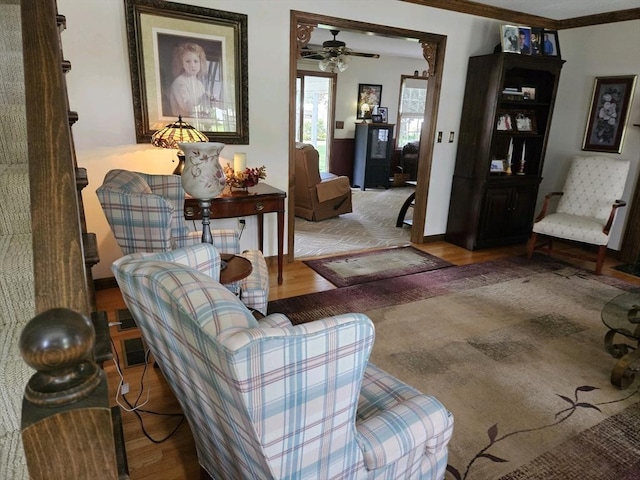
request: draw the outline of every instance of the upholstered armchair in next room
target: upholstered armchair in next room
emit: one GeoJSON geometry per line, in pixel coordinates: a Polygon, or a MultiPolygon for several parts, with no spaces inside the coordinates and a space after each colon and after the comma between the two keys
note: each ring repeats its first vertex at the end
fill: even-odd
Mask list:
{"type": "MultiPolygon", "coordinates": [[[[183,215],[183,209],[185,194],[179,175],[154,175],[117,169],[109,171],[105,177],[104,182],[96,191],[106,217],[117,242],[125,255],[137,252],[164,252],[189,245],[201,243],[201,232],[189,229],[183,215]]],[[[252,263],[252,274],[239,282],[226,285],[233,292],[240,295],[241,300],[250,307],[266,315],[269,290],[269,278],[268,269],[262,253],[258,250],[249,250],[241,253],[238,232],[231,229],[212,229],[213,245],[223,254],[236,254],[247,258],[252,263]]]]}
{"type": "Polygon", "coordinates": [[[374,324],[362,313],[345,314],[293,326],[285,315],[274,313],[257,321],[242,303],[208,274],[215,269],[216,250],[206,243],[152,256],[126,256],[113,263],[113,269],[127,306],[138,319],[142,335],[179,401],[192,430],[201,467],[211,477],[217,479],[389,479],[443,479],[447,463],[447,446],[453,430],[453,417],[436,398],[421,393],[367,362],[374,342],[374,324]]]}
{"type": "Polygon", "coordinates": [[[297,143],[295,158],[295,186],[294,190],[295,202],[295,216],[312,221],[318,221],[352,212],[352,195],[349,178],[344,176],[339,176],[329,173],[319,173],[319,154],[313,145],[297,143]]]}
{"type": "Polygon", "coordinates": [[[529,259],[536,248],[552,253],[552,237],[585,244],[597,246],[598,251],[597,255],[564,253],[568,255],[596,262],[595,274],[601,273],[609,239],[609,233],[618,208],[627,204],[621,200],[629,170],[629,161],[597,156],[586,157],[576,156],[572,161],[562,192],[553,192],[547,195],[540,213],[535,220],[533,231],[528,244],[528,253],[529,259]],[[560,197],[555,213],[549,213],[549,202],[555,195],[560,197]],[[539,236],[546,238],[546,243],[537,246],[539,236]]]}

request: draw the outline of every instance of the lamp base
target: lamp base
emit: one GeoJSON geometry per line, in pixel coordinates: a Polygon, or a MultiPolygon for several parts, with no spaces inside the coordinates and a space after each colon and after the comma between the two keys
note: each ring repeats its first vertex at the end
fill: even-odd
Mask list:
{"type": "Polygon", "coordinates": [[[172,173],[172,174],[176,175],[181,176],[183,172],[185,163],[185,155],[181,153],[177,153],[178,159],[178,164],[172,173]]]}
{"type": "MultiPolygon", "coordinates": [[[[211,234],[210,225],[210,211],[211,201],[207,200],[199,199],[199,203],[201,210],[203,231],[202,229],[202,243],[206,243],[213,244],[213,239],[211,234]]],[[[221,259],[221,270],[223,270],[227,267],[227,263],[221,259]]]]}

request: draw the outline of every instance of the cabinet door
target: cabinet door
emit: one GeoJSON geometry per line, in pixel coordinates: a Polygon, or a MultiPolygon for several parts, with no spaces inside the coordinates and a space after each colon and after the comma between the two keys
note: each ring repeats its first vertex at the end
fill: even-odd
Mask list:
{"type": "Polygon", "coordinates": [[[537,194],[537,187],[534,185],[524,185],[513,188],[512,197],[510,203],[510,236],[529,236],[532,227],[534,212],[537,194]]]}
{"type": "Polygon", "coordinates": [[[487,189],[482,208],[480,224],[478,235],[478,240],[487,240],[503,236],[509,229],[509,212],[512,194],[512,187],[501,187],[499,188],[491,188],[487,189]]]}

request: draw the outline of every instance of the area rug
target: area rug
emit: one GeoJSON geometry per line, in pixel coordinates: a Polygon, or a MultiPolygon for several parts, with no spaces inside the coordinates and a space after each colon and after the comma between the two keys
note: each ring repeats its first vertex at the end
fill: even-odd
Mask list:
{"type": "Polygon", "coordinates": [[[318,259],[308,260],[303,262],[322,276],[338,287],[344,287],[363,283],[438,269],[452,265],[452,264],[430,254],[417,249],[411,246],[395,247],[358,253],[341,255],[318,259]]]}
{"type": "Polygon", "coordinates": [[[435,395],[455,416],[454,434],[449,446],[447,479],[461,480],[570,479],[592,480],[640,478],[640,380],[621,392],[609,383],[615,360],[604,350],[603,341],[606,330],[599,316],[607,301],[626,291],[640,292],[635,286],[607,276],[597,276],[548,257],[536,255],[532,260],[520,257],[420,273],[271,302],[269,311],[281,311],[298,323],[350,311],[365,312],[376,325],[376,338],[370,361],[425,393],[435,395]]]}

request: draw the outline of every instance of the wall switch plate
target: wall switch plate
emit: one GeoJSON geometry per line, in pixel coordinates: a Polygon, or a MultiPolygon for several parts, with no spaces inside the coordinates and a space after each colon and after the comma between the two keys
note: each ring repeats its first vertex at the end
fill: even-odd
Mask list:
{"type": "Polygon", "coordinates": [[[453,143],[454,139],[454,133],[452,130],[449,134],[449,138],[448,141],[449,143],[453,143]]]}
{"type": "Polygon", "coordinates": [[[441,143],[442,142],[443,132],[441,131],[439,131],[437,135],[437,143],[441,143]]]}
{"type": "Polygon", "coordinates": [[[344,121],[336,121],[335,124],[335,128],[338,129],[344,129],[344,121]]]}

